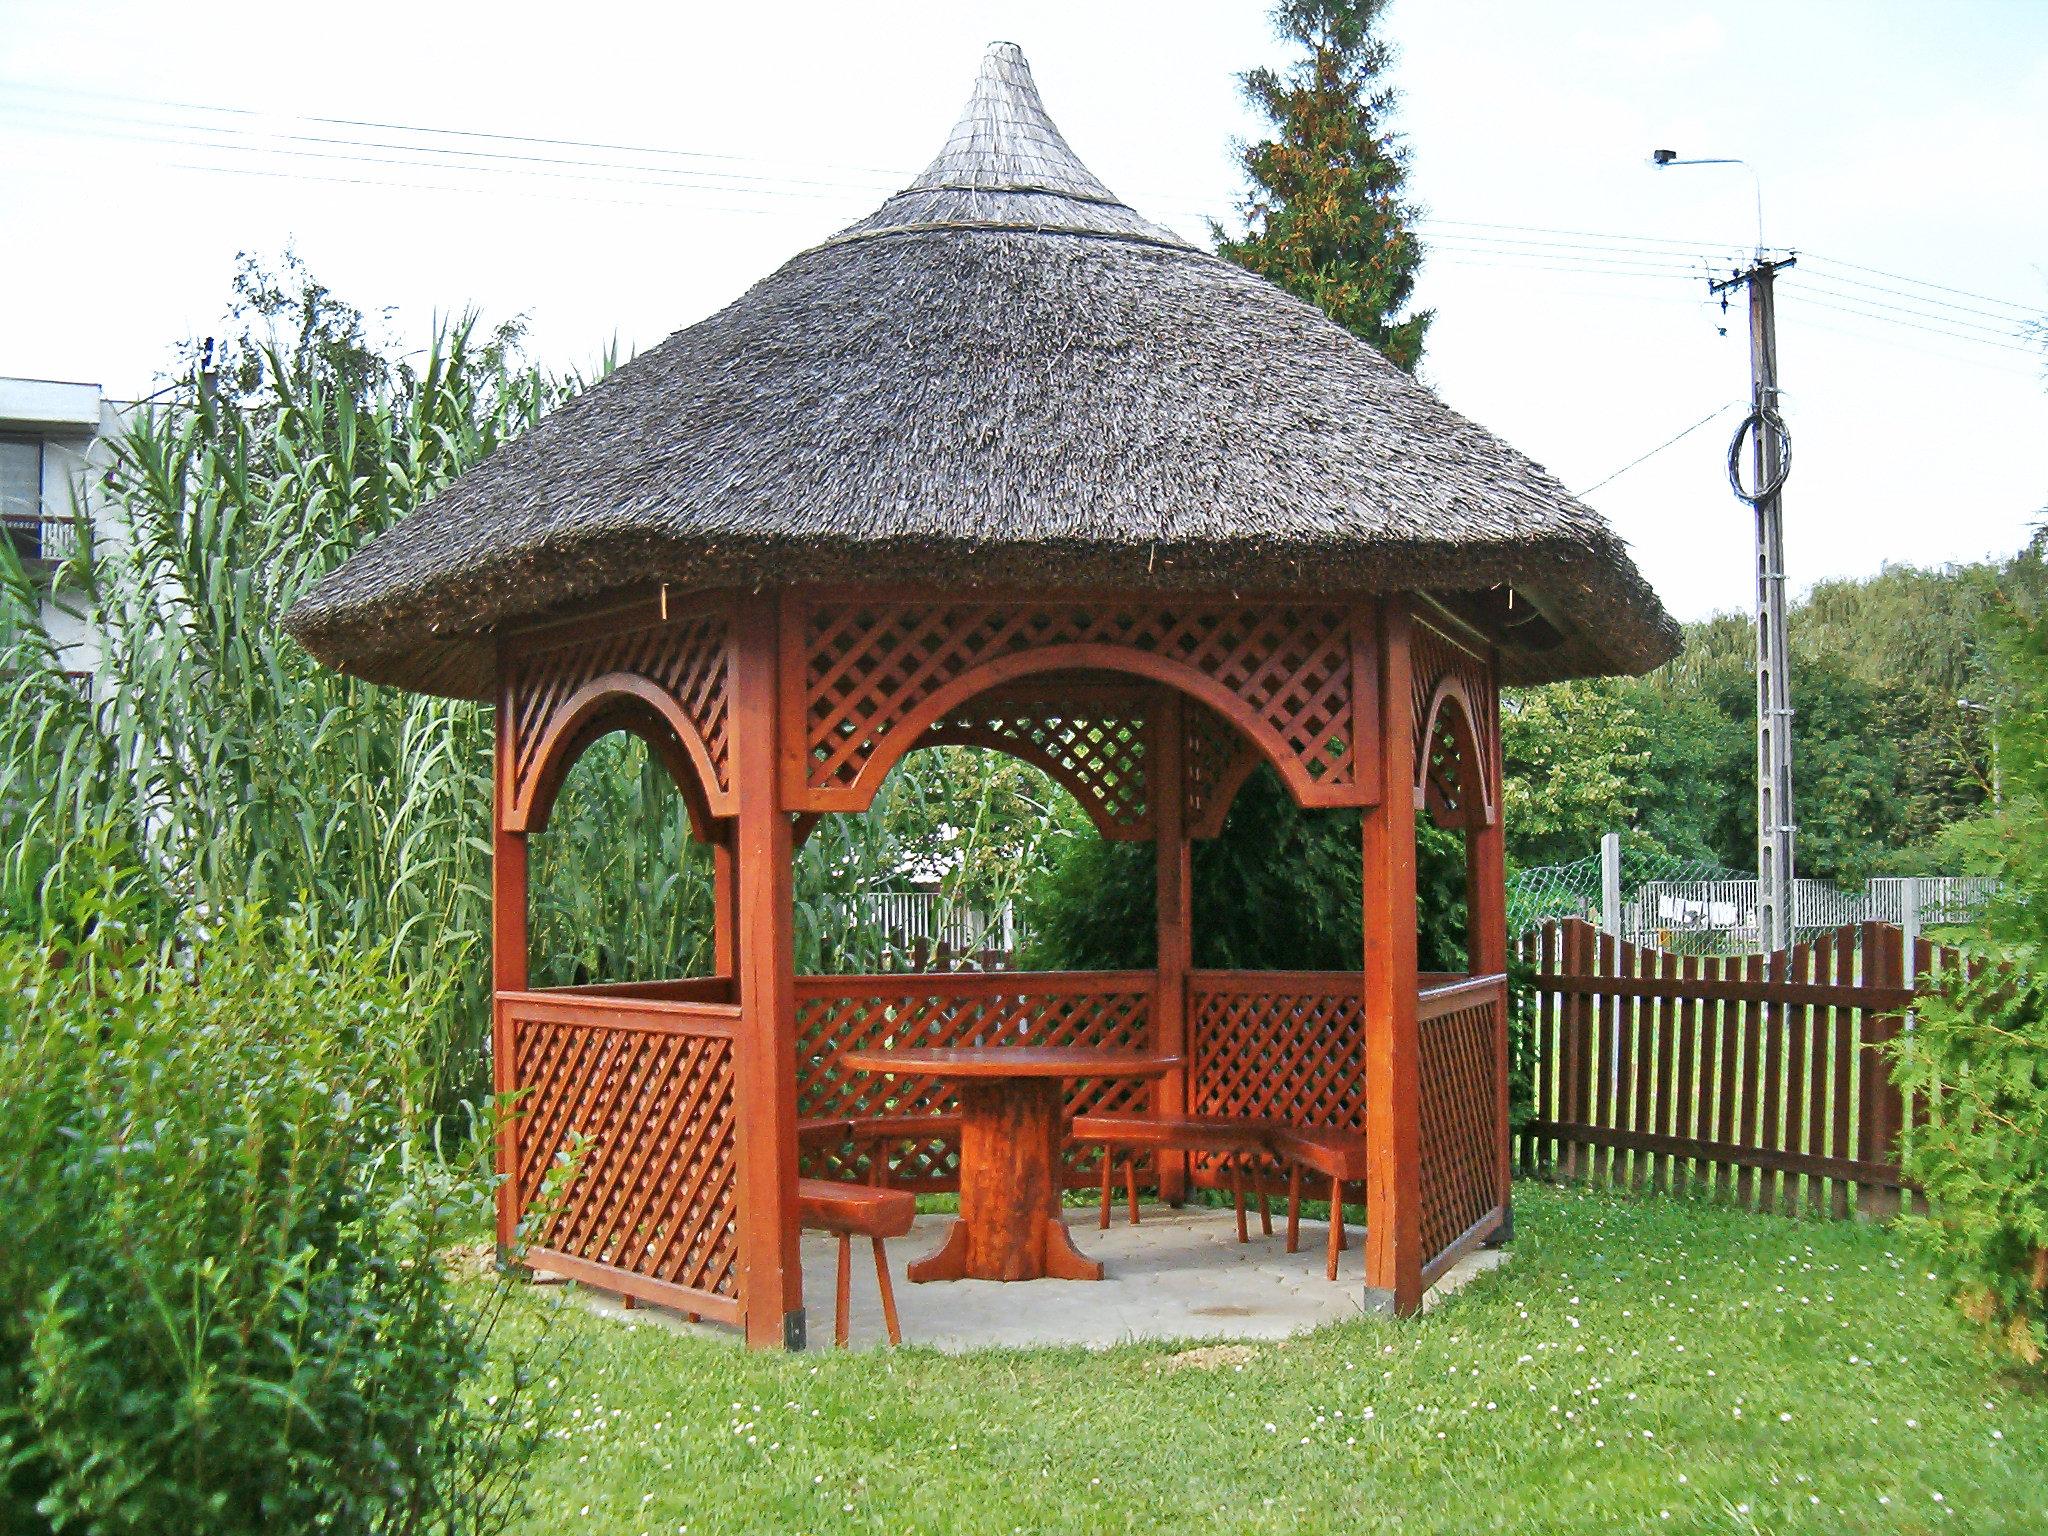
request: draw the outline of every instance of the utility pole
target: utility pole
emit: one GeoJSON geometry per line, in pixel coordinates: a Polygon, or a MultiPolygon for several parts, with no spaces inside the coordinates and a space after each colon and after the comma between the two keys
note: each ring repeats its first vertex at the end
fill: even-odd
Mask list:
{"type": "Polygon", "coordinates": [[[1731,489],[1754,508],[1756,527],[1757,862],[1759,889],[1758,935],[1765,950],[1783,950],[1793,943],[1795,886],[1792,744],[1793,711],[1789,691],[1784,551],[1781,492],[1790,469],[1790,438],[1779,411],[1774,292],[1775,274],[1794,265],[1797,257],[1767,259],[1760,250],[1752,267],[1709,285],[1722,298],[1739,286],[1747,289],[1750,336],[1752,409],[1730,443],[1728,465],[1731,489]],[[1749,486],[1744,486],[1741,462],[1746,442],[1751,460],[1749,486]]]}
{"type": "Polygon", "coordinates": [[[1653,166],[1740,166],[1753,178],[1758,236],[1751,266],[1709,286],[1726,308],[1730,291],[1746,287],[1749,305],[1752,408],[1728,446],[1728,475],[1734,495],[1754,507],[1756,521],[1757,852],[1759,941],[1766,950],[1788,949],[1795,933],[1794,837],[1791,759],[1793,713],[1789,692],[1781,492],[1790,468],[1790,437],[1778,408],[1774,287],[1776,274],[1795,265],[1796,256],[1772,260],[1765,255],[1761,184],[1754,167],[1739,158],[1682,158],[1672,149],[1656,149],[1651,156],[1653,166]],[[1741,464],[1746,438],[1752,462],[1750,486],[1743,485],[1741,464]]]}

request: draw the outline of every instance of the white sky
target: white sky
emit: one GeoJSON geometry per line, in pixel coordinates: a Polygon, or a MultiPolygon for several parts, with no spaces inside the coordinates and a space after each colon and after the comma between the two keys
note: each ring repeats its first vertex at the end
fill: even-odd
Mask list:
{"type": "MultiPolygon", "coordinates": [[[[1277,54],[1261,3],[1023,3],[714,5],[587,0],[578,6],[359,0],[347,7],[147,0],[0,0],[0,374],[96,380],[118,397],[145,392],[178,338],[215,329],[236,251],[296,245],[322,280],[367,309],[390,305],[409,344],[451,309],[527,315],[543,361],[587,364],[612,337],[632,351],[708,314],[792,254],[869,210],[937,151],[991,38],[1023,45],[1051,111],[1085,162],[1140,210],[1195,236],[1240,190],[1229,141],[1258,130],[1237,96],[1234,73],[1277,54]],[[486,132],[683,152],[676,156],[420,134],[307,119],[486,132]]],[[[1738,167],[1651,171],[1648,150],[1749,158],[1761,175],[1767,239],[1807,254],[1780,283],[1781,366],[1797,453],[1785,503],[1794,582],[2011,551],[2048,503],[2048,399],[2040,355],[2017,348],[2005,304],[1894,282],[1889,272],[2048,312],[2048,0],[1724,0],[1710,7],[1636,0],[1398,0],[1388,27],[1434,253],[1420,295],[1439,312],[1423,374],[1449,401],[1583,489],[1747,391],[1741,311],[1721,338],[1694,251],[1735,253],[1755,240],[1753,185],[1738,167]]],[[[1689,618],[1749,602],[1750,525],[1722,479],[1731,411],[1588,497],[1615,522],[1674,611],[1689,618]]]]}

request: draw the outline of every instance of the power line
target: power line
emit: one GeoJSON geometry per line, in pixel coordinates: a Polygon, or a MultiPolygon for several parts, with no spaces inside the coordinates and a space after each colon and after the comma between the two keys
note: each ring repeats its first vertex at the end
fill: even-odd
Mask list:
{"type": "Polygon", "coordinates": [[[1914,278],[1823,254],[1819,256],[1820,260],[1857,271],[1939,291],[2015,309],[2028,316],[2038,316],[2041,307],[2017,304],[2010,301],[1921,279],[1914,278]]]}
{"type": "Polygon", "coordinates": [[[1737,402],[1727,402],[1717,407],[1705,416],[1645,453],[1630,461],[1587,488],[1573,493],[1575,499],[1582,499],[1679,442],[1726,412],[1737,402]]]}
{"type": "MultiPolygon", "coordinates": [[[[0,88],[49,98],[93,101],[199,118],[185,121],[74,108],[62,126],[30,121],[29,130],[174,146],[245,159],[384,167],[399,171],[578,183],[578,193],[519,187],[521,194],[641,207],[686,206],[707,212],[764,214],[768,208],[697,202],[705,193],[841,206],[859,195],[883,195],[894,188],[821,174],[843,169],[858,177],[897,176],[878,167],[821,165],[805,175],[708,168],[703,162],[768,167],[776,162],[721,152],[486,130],[440,128],[370,119],[263,113],[248,109],[2,82],[0,88]],[[597,188],[687,195],[688,202],[592,196],[597,188]],[[590,156],[630,155],[689,164],[644,164],[590,156]],[[475,148],[477,143],[572,151],[567,154],[534,154],[526,148],[475,148]],[[278,123],[350,132],[294,132],[278,123]],[[364,138],[358,130],[400,136],[397,140],[364,138]]],[[[1430,255],[1448,265],[1639,280],[1696,278],[1734,244],[1489,221],[1434,218],[1419,222],[1430,255]]],[[[2016,328],[2036,312],[2025,305],[1824,255],[1820,262],[1907,286],[1900,288],[1828,271],[1815,274],[1813,306],[1944,338],[2033,355],[2016,328]],[[1931,296],[1939,293],[2000,307],[1989,311],[1931,296]]],[[[178,167],[202,172],[428,191],[485,191],[473,185],[328,175],[177,161],[178,167]]],[[[0,102],[0,112],[29,110],[0,102]]]]}
{"type": "MultiPolygon", "coordinates": [[[[1956,304],[1947,300],[1927,296],[1889,285],[1871,283],[1835,272],[1823,271],[1815,275],[1832,284],[1882,296],[1923,308],[1993,320],[2004,324],[2015,325],[2038,319],[2042,313],[2048,312],[2048,297],[2035,309],[2016,304],[2007,305],[2003,311],[1956,304]]],[[[1817,258],[1823,267],[1835,265],[1826,258],[1817,258]]],[[[2003,305],[2006,301],[1992,301],[2003,305]]]]}
{"type": "Polygon", "coordinates": [[[2005,340],[1991,334],[1975,334],[1926,323],[1894,313],[1885,313],[1805,294],[1800,302],[1822,309],[1899,326],[1943,337],[1950,340],[2033,356],[2038,348],[2015,336],[2005,340]]]}

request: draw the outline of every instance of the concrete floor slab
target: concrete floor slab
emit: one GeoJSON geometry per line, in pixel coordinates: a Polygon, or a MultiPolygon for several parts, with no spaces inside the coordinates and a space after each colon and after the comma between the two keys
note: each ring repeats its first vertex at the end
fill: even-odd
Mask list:
{"type": "MultiPolygon", "coordinates": [[[[1103,1281],[955,1282],[906,1283],[903,1265],[937,1248],[952,1217],[920,1215],[911,1234],[888,1245],[904,1342],[956,1353],[985,1348],[1064,1346],[1105,1348],[1136,1340],[1277,1339],[1364,1314],[1361,1233],[1353,1227],[1335,1284],[1325,1279],[1325,1224],[1303,1220],[1299,1253],[1286,1253],[1282,1222],[1272,1237],[1262,1237],[1254,1214],[1249,1244],[1236,1243],[1234,1217],[1228,1209],[1145,1207],[1137,1227],[1120,1216],[1105,1233],[1085,1211],[1068,1213],[1078,1247],[1106,1266],[1103,1281]]],[[[837,1245],[829,1235],[805,1233],[801,1244],[811,1347],[831,1346],[837,1245]]],[[[850,1344],[859,1349],[884,1343],[884,1329],[871,1252],[866,1241],[855,1239],[850,1344]]],[[[622,1309],[615,1296],[578,1287],[586,1303],[599,1313],[687,1331],[735,1336],[734,1330],[687,1322],[663,1308],[622,1309]]],[[[1507,1250],[1479,1250],[1463,1258],[1424,1299],[1430,1307],[1478,1274],[1507,1261],[1507,1250]]]]}

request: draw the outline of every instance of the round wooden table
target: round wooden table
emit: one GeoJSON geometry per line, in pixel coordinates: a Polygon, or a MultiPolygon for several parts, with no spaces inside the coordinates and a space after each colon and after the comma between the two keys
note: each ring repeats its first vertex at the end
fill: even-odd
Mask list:
{"type": "Polygon", "coordinates": [[[1010,1281],[1040,1278],[1099,1280],[1104,1268],[1076,1250],[1061,1212],[1058,1170],[1064,1108],[1062,1084],[1072,1078],[1157,1078],[1179,1064],[1179,1058],[1139,1051],[1060,1046],[855,1048],[840,1058],[848,1067],[898,1077],[938,1077],[953,1084],[961,1107],[960,1214],[939,1251],[905,1268],[912,1282],[968,1278],[1010,1281]]]}

